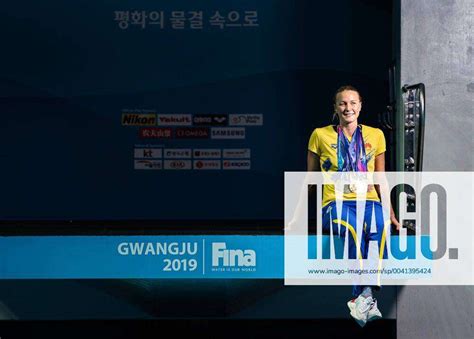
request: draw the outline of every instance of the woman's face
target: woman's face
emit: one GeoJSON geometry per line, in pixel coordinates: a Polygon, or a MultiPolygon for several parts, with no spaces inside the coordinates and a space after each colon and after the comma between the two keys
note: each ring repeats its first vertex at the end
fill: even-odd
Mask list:
{"type": "Polygon", "coordinates": [[[358,117],[361,109],[362,103],[360,100],[359,94],[356,91],[346,90],[337,94],[336,101],[334,105],[335,112],[338,116],[341,124],[348,124],[353,122],[357,122],[358,117]]]}

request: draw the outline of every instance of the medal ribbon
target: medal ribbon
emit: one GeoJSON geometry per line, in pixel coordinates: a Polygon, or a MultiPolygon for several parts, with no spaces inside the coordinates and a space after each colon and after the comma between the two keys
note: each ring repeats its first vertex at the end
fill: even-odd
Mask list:
{"type": "Polygon", "coordinates": [[[343,132],[343,131],[340,125],[337,129],[338,137],[338,146],[337,150],[338,166],[338,172],[367,172],[367,161],[365,147],[361,129],[361,126],[358,126],[355,131],[350,142],[343,132]]]}

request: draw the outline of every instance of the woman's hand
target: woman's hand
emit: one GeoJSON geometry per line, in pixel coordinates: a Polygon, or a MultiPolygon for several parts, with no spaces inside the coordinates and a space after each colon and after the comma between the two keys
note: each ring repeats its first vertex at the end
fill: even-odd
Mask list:
{"type": "Polygon", "coordinates": [[[391,214],[390,216],[391,224],[393,224],[396,228],[397,231],[400,231],[401,227],[401,225],[398,221],[393,210],[392,210],[390,214],[391,214]]]}
{"type": "MultiPolygon", "coordinates": [[[[381,153],[381,154],[375,157],[375,171],[378,172],[384,172],[385,170],[385,157],[384,153],[381,153]]],[[[394,212],[392,205],[390,203],[390,218],[391,224],[393,224],[398,232],[401,228],[402,227],[400,223],[398,221],[394,212]]],[[[375,187],[380,198],[381,200],[380,185],[376,185],[375,187]]],[[[384,188],[384,192],[388,192],[387,193],[390,197],[388,189],[386,184],[385,183],[383,190],[384,188]]],[[[371,186],[373,185],[368,185],[371,186]]]]}

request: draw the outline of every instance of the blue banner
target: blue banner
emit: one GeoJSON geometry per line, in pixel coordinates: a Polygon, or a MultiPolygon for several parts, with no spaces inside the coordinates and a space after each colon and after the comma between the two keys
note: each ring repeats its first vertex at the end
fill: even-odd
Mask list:
{"type": "MultiPolygon", "coordinates": [[[[284,275],[284,237],[276,235],[204,235],[200,236],[36,236],[0,237],[0,279],[85,279],[166,278],[243,279],[282,279],[284,275]]],[[[308,257],[312,257],[316,251],[316,236],[308,236],[308,257]]],[[[392,254],[400,253],[398,236],[392,238],[392,254]]],[[[415,248],[415,238],[408,236],[408,248],[415,248]]],[[[330,236],[324,236],[323,242],[330,242],[330,236]]]]}
{"type": "Polygon", "coordinates": [[[283,278],[283,237],[277,236],[102,236],[64,236],[30,237],[4,237],[0,239],[0,279],[56,279],[79,278],[248,278],[283,278]]]}

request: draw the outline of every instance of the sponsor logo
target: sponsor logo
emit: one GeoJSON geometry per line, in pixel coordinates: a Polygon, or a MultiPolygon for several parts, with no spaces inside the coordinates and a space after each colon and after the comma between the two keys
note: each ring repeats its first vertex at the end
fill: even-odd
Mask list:
{"type": "Polygon", "coordinates": [[[191,169],[191,160],[165,160],[164,163],[164,169],[169,170],[186,170],[191,169]]]}
{"type": "Polygon", "coordinates": [[[223,152],[223,157],[226,158],[235,158],[233,159],[240,158],[250,158],[250,149],[224,149],[223,152]]]}
{"type": "Polygon", "coordinates": [[[139,131],[139,136],[140,138],[144,138],[163,139],[172,138],[172,129],[170,128],[160,128],[154,127],[156,128],[141,128],[139,131]]]}
{"type": "Polygon", "coordinates": [[[193,152],[193,157],[202,159],[205,158],[221,158],[221,150],[219,149],[194,149],[193,152]]]}
{"type": "Polygon", "coordinates": [[[245,128],[211,128],[211,138],[214,139],[245,139],[245,128]]]}
{"type": "Polygon", "coordinates": [[[137,148],[161,148],[164,147],[160,144],[134,144],[134,147],[137,148]]]}
{"type": "Polygon", "coordinates": [[[243,249],[227,249],[227,244],[224,242],[219,242],[215,243],[212,243],[212,267],[256,267],[256,251],[249,249],[241,250],[243,249]]]}
{"type": "Polygon", "coordinates": [[[176,137],[176,138],[180,138],[184,139],[188,138],[189,139],[196,139],[194,138],[200,139],[204,139],[209,138],[209,129],[207,128],[177,128],[175,133],[176,137]]]}
{"type": "Polygon", "coordinates": [[[230,114],[229,117],[229,126],[250,126],[252,125],[259,126],[263,125],[263,115],[261,114],[230,114]]]}
{"type": "Polygon", "coordinates": [[[221,161],[219,160],[196,160],[195,159],[193,168],[196,170],[220,170],[221,168],[221,161]]]}
{"type": "Polygon", "coordinates": [[[186,158],[191,158],[191,149],[165,149],[164,152],[164,157],[169,159],[186,158]]]}
{"type": "Polygon", "coordinates": [[[160,160],[134,160],[134,169],[139,170],[157,170],[162,169],[162,161],[160,160]]]}
{"type": "Polygon", "coordinates": [[[150,159],[161,158],[162,156],[162,149],[156,148],[135,148],[134,151],[134,158],[141,158],[150,159]]]}
{"type": "Polygon", "coordinates": [[[141,114],[123,113],[122,116],[122,125],[127,126],[149,126],[156,125],[156,115],[154,114],[141,114]]]}
{"type": "Polygon", "coordinates": [[[250,160],[234,161],[236,160],[224,160],[223,163],[223,169],[239,169],[246,170],[250,169],[251,165],[251,164],[250,160]]]}
{"type": "Polygon", "coordinates": [[[161,126],[188,126],[192,124],[192,121],[191,114],[158,114],[157,117],[157,124],[161,126]]]}
{"type": "Polygon", "coordinates": [[[223,114],[218,115],[204,114],[198,114],[193,116],[193,125],[200,126],[226,126],[228,122],[228,116],[223,114]]]}

